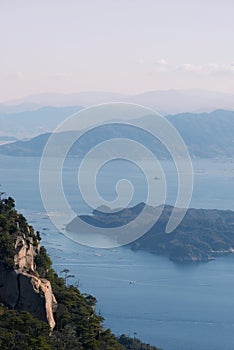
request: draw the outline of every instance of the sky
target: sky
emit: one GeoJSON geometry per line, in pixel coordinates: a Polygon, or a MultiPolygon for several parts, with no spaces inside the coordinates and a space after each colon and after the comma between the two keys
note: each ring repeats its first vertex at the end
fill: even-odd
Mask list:
{"type": "Polygon", "coordinates": [[[199,88],[224,92],[234,93],[234,47],[233,43],[234,23],[233,19],[234,7],[234,0],[39,0],[0,0],[0,102],[6,101],[33,94],[48,92],[71,93],[85,91],[108,91],[132,94],[155,90],[199,88]]]}

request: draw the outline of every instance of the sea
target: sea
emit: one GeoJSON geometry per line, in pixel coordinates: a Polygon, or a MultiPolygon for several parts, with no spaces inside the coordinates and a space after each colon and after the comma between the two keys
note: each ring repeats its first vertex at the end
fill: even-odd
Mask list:
{"type": "MultiPolygon", "coordinates": [[[[68,268],[74,277],[68,281],[79,287],[82,293],[89,293],[97,297],[96,311],[105,318],[104,326],[111,329],[116,335],[125,334],[138,337],[145,342],[155,345],[165,350],[234,350],[234,256],[221,257],[207,263],[199,263],[179,265],[172,262],[166,257],[153,255],[145,252],[134,252],[124,247],[101,249],[82,245],[72,241],[56,228],[50,219],[52,214],[46,212],[41,197],[39,182],[40,158],[0,156],[0,177],[1,191],[15,198],[17,209],[26,216],[29,223],[41,233],[42,243],[46,248],[53,262],[53,267],[59,275],[64,268],[68,268]]],[[[234,210],[234,160],[196,159],[193,162],[194,184],[190,207],[199,208],[210,208],[234,210]]],[[[130,198],[128,205],[134,205],[144,200],[147,195],[147,182],[144,178],[144,173],[130,162],[117,160],[101,167],[96,179],[97,192],[107,201],[112,201],[118,196],[116,183],[123,178],[131,182],[134,194],[130,198]]],[[[78,213],[90,213],[92,208],[86,204],[79,187],[78,174],[79,163],[76,158],[68,158],[64,164],[62,172],[62,185],[69,205],[78,213]]],[[[165,174],[167,187],[166,204],[174,204],[177,196],[178,184],[175,165],[169,161],[160,161],[165,174]]],[[[57,175],[49,170],[48,175],[48,187],[57,175]]],[[[152,172],[149,176],[160,182],[158,175],[152,172]]],[[[52,215],[61,215],[57,208],[52,215]]],[[[87,188],[89,188],[89,177],[87,176],[87,188]]],[[[127,196],[129,192],[120,193],[127,196]]],[[[150,168],[148,163],[146,169],[150,168]]]]}

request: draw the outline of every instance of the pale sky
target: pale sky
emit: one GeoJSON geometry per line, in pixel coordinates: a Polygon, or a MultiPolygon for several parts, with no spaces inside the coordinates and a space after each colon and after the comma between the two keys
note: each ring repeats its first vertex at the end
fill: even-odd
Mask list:
{"type": "Polygon", "coordinates": [[[0,60],[0,102],[32,94],[46,92],[57,92],[68,93],[86,91],[108,91],[124,93],[137,93],[152,90],[200,88],[234,93],[234,0],[85,0],[0,0],[0,41],[1,45],[0,60]]]}

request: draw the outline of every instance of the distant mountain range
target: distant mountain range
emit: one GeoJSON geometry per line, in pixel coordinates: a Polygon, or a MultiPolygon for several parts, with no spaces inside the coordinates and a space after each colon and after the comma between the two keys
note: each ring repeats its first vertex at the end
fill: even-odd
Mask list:
{"type": "Polygon", "coordinates": [[[217,92],[195,89],[189,90],[173,90],[151,91],[138,94],[126,94],[107,92],[99,92],[95,91],[91,92],[85,92],[68,94],[54,93],[46,93],[28,96],[14,101],[8,101],[4,104],[0,105],[0,113],[11,113],[20,112],[28,110],[34,110],[46,106],[54,106],[58,107],[73,106],[87,106],[109,102],[127,102],[141,104],[147,107],[152,108],[163,114],[171,114],[187,112],[204,112],[211,111],[218,109],[234,110],[234,95],[232,94],[217,92]]]}
{"type": "Polygon", "coordinates": [[[30,138],[39,134],[53,131],[58,125],[68,117],[82,108],[78,106],[69,106],[67,107],[44,107],[36,110],[30,111],[25,111],[10,113],[4,112],[0,113],[0,136],[12,136],[16,137],[20,139],[25,138],[30,138]]]}
{"type": "MultiPolygon", "coordinates": [[[[211,113],[205,113],[197,114],[187,113],[174,115],[170,115],[166,117],[179,132],[187,146],[192,157],[209,158],[227,157],[232,158],[234,154],[234,112],[230,111],[217,110],[211,113]]],[[[119,137],[132,139],[141,143],[150,149],[161,159],[170,157],[169,153],[162,144],[146,131],[129,126],[116,124],[111,124],[98,127],[82,136],[70,149],[69,155],[81,157],[97,144],[106,140],[119,137]]],[[[16,156],[41,156],[45,145],[51,133],[45,133],[26,141],[18,141],[0,146],[0,154],[16,156]]],[[[70,131],[56,134],[58,146],[53,155],[59,155],[60,151],[60,145],[73,134],[78,139],[81,131],[70,131]]],[[[154,116],[146,116],[140,119],[142,125],[147,124],[148,128],[154,121],[154,116]]],[[[129,155],[134,154],[135,150],[131,148],[129,155]]],[[[105,152],[111,152],[110,147],[105,152]]],[[[63,117],[61,112],[61,118],[63,117]]]]}

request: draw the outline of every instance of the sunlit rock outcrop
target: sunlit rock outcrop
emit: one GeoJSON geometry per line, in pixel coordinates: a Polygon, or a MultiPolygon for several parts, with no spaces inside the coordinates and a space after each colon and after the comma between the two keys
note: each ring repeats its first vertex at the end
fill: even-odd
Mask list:
{"type": "Polygon", "coordinates": [[[0,261],[0,302],[13,309],[21,311],[27,311],[38,318],[49,323],[52,330],[55,325],[53,314],[56,308],[57,303],[52,290],[50,282],[46,279],[40,277],[36,270],[35,259],[40,250],[40,246],[39,242],[34,242],[32,237],[27,237],[23,234],[19,234],[15,240],[15,246],[14,267],[10,268],[0,261]]]}

